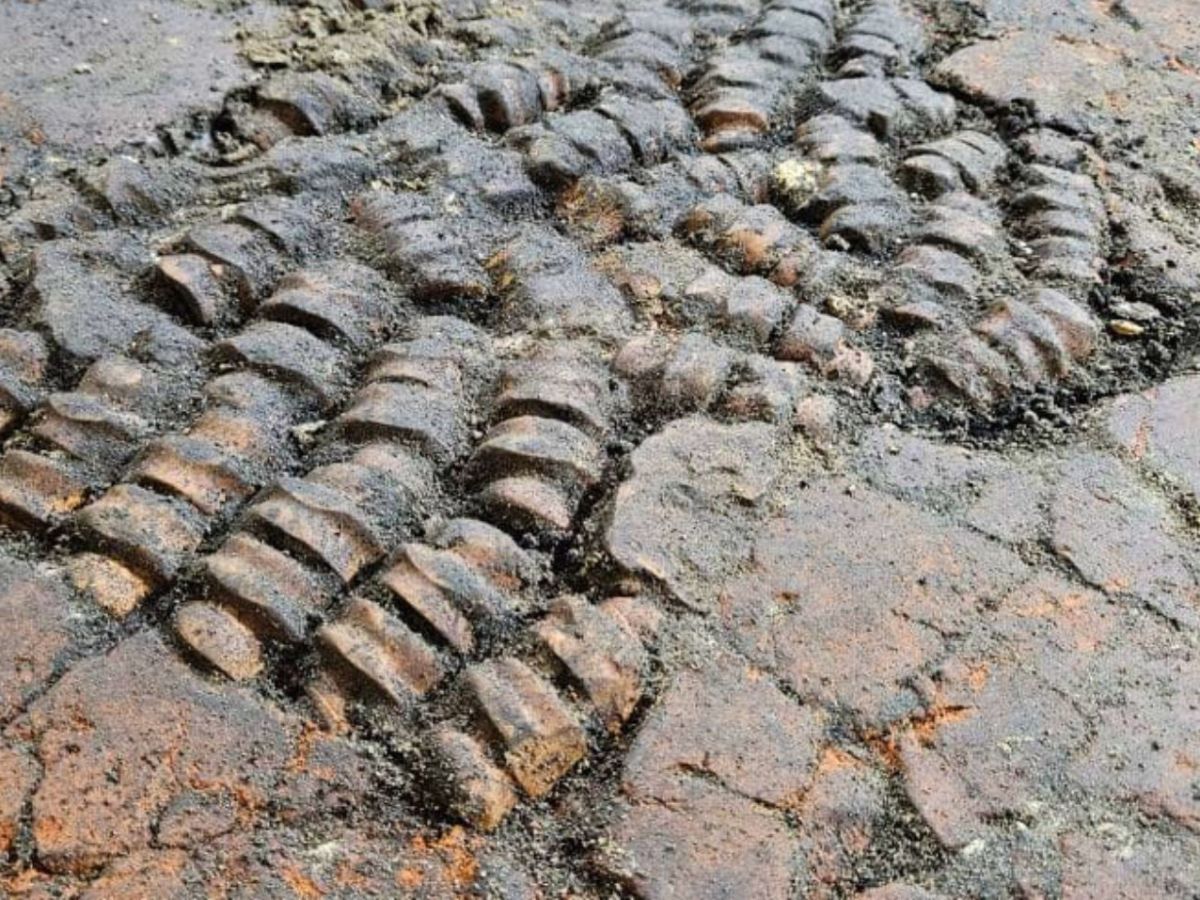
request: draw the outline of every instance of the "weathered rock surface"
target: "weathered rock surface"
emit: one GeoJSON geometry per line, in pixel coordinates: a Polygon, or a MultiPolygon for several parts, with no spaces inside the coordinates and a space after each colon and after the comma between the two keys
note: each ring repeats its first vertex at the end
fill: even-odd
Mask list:
{"type": "Polygon", "coordinates": [[[1193,900],[1200,880],[1200,449],[1200,168],[1200,23],[1193,0],[511,0],[75,1],[9,5],[0,80],[0,894],[19,897],[587,897],[919,900],[1124,897],[1193,900]]]}
{"type": "Polygon", "coordinates": [[[242,691],[211,686],[173,656],[155,636],[144,634],[122,642],[109,654],[77,664],[9,728],[9,734],[30,746],[43,774],[31,799],[31,832],[37,858],[50,871],[83,873],[96,870],[107,861],[157,845],[189,848],[259,819],[276,800],[280,782],[304,738],[299,723],[281,716],[242,691]]]}
{"type": "Polygon", "coordinates": [[[762,674],[726,656],[694,672],[683,672],[667,690],[627,755],[622,782],[623,795],[602,864],[644,897],[672,897],[686,884],[692,897],[720,897],[749,893],[766,897],[789,897],[797,844],[782,813],[794,809],[811,782],[823,741],[824,716],[786,696],[762,674]]]}
{"type": "Polygon", "coordinates": [[[770,498],[770,488],[778,472],[772,428],[762,424],[720,425],[699,418],[675,422],[637,448],[631,460],[632,475],[617,491],[606,543],[615,560],[626,569],[661,584],[674,597],[693,608],[712,609],[716,601],[714,586],[718,578],[742,561],[749,550],[751,527],[770,498]]]}
{"type": "Polygon", "coordinates": [[[800,696],[845,710],[869,722],[884,722],[913,712],[921,705],[911,689],[913,679],[940,660],[950,639],[979,627],[985,610],[1028,574],[1019,557],[964,529],[949,525],[868,489],[852,490],[848,481],[822,480],[812,483],[780,517],[766,522],[759,531],[748,572],[729,580],[721,590],[720,615],[726,634],[755,662],[785,681],[800,696]]]}

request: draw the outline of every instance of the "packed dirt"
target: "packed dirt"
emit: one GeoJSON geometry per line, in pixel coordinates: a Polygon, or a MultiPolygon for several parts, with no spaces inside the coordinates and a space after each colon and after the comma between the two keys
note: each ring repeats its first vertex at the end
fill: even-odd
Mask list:
{"type": "Polygon", "coordinates": [[[8,0],[0,44],[0,889],[14,897],[979,898],[1200,898],[1200,20],[1193,0],[119,0],[8,0]]]}

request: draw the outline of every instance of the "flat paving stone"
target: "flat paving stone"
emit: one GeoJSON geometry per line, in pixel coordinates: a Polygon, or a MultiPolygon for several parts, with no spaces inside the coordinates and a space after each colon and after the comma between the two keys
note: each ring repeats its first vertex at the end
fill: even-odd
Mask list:
{"type": "Polygon", "coordinates": [[[32,746],[44,774],[33,795],[31,829],[37,856],[45,868],[58,872],[89,872],[113,858],[152,845],[173,820],[184,828],[166,842],[190,845],[225,832],[247,818],[254,819],[267,804],[292,751],[299,728],[242,691],[214,689],[171,654],[156,636],[146,633],[121,642],[112,653],[77,664],[8,729],[10,734],[32,746]]]}
{"type": "Polygon", "coordinates": [[[672,684],[640,732],[627,757],[624,790],[631,797],[669,802],[678,784],[691,778],[710,779],[732,792],[768,806],[793,808],[807,789],[819,759],[825,718],[821,711],[802,706],[775,687],[765,675],[733,660],[722,660],[696,672],[686,671],[672,684]]]}
{"type": "Polygon", "coordinates": [[[986,631],[976,632],[962,650],[943,663],[926,685],[931,712],[896,734],[907,793],[942,842],[960,848],[986,835],[992,824],[1012,815],[1034,828],[1067,800],[1107,797],[1133,803],[1150,815],[1164,816],[1191,830],[1197,829],[1194,753],[1189,747],[1197,726],[1195,649],[1150,616],[1109,603],[1099,592],[1078,588],[1054,576],[1040,576],[1005,597],[986,631]]]}
{"type": "Polygon", "coordinates": [[[832,479],[812,482],[781,517],[766,522],[759,531],[748,572],[729,580],[721,590],[719,606],[723,628],[733,643],[765,669],[783,679],[800,696],[856,715],[866,722],[880,723],[912,713],[921,704],[910,688],[911,679],[942,656],[950,639],[979,627],[985,608],[1027,577],[1028,569],[1018,556],[963,528],[954,526],[867,488],[854,490],[850,482],[832,479]]]}
{"type": "Polygon", "coordinates": [[[1087,453],[1066,462],[1051,505],[1051,540],[1054,551],[1073,566],[1087,582],[1108,593],[1130,595],[1167,615],[1194,628],[1200,624],[1200,592],[1192,566],[1194,557],[1166,500],[1137,479],[1134,473],[1112,457],[1087,453]]]}
{"type": "Polygon", "coordinates": [[[761,508],[778,471],[771,427],[760,424],[721,425],[699,418],[675,421],[635,450],[632,459],[632,476],[618,489],[606,541],[610,553],[622,567],[662,584],[667,591],[682,602],[697,609],[711,609],[714,604],[713,584],[720,574],[731,569],[746,555],[756,507],[761,508]]]}
{"type": "Polygon", "coordinates": [[[0,723],[8,721],[22,709],[23,703],[45,685],[76,643],[77,621],[65,585],[51,576],[40,573],[27,563],[0,557],[0,633],[5,637],[0,642],[0,723]]]}
{"type": "Polygon", "coordinates": [[[760,673],[726,656],[694,672],[685,672],[668,688],[627,756],[622,783],[624,795],[600,863],[643,898],[674,897],[685,884],[689,896],[712,898],[744,895],[789,897],[797,844],[782,813],[795,806],[811,782],[823,741],[824,715],[791,700],[760,673]]]}
{"type": "Polygon", "coordinates": [[[1166,474],[1185,491],[1200,501],[1200,447],[1194,439],[1200,428],[1200,377],[1192,376],[1167,381],[1142,393],[1121,396],[1112,403],[1108,416],[1107,429],[1114,441],[1132,458],[1166,474]]]}

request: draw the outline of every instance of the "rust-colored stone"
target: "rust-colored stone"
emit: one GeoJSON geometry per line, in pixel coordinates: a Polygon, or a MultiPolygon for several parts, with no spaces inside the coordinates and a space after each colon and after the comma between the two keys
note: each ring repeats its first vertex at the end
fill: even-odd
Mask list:
{"type": "Polygon", "coordinates": [[[35,786],[39,773],[37,763],[27,752],[0,741],[0,854],[7,856],[12,850],[21,826],[21,818],[28,798],[35,786]]]}
{"type": "Polygon", "coordinates": [[[193,437],[173,435],[151,443],[132,468],[130,480],[182,497],[207,516],[217,513],[227,504],[244,500],[253,494],[255,487],[240,470],[236,462],[208,443],[193,437]]]}
{"type": "Polygon", "coordinates": [[[383,548],[369,521],[358,507],[342,493],[331,488],[293,477],[286,477],[279,480],[261,500],[251,507],[248,514],[251,520],[263,523],[305,552],[324,563],[344,581],[349,582],[361,568],[382,556],[383,548]]]}
{"type": "Polygon", "coordinates": [[[77,514],[76,521],[81,528],[95,537],[98,543],[154,585],[171,580],[187,556],[199,546],[205,530],[202,521],[193,509],[134,485],[121,484],[112,488],[100,498],[77,514]]]}
{"type": "Polygon", "coordinates": [[[852,710],[869,721],[903,715],[914,703],[907,681],[942,652],[947,634],[967,629],[979,620],[978,604],[996,600],[1026,576],[1026,568],[1017,556],[964,529],[953,527],[866,489],[853,489],[845,482],[823,481],[810,485],[786,516],[767,523],[758,536],[750,573],[735,578],[722,590],[719,605],[727,632],[760,665],[781,675],[799,695],[852,710]],[[856,662],[850,669],[840,663],[850,657],[856,662]]]}
{"type": "Polygon", "coordinates": [[[67,563],[68,576],[76,589],[111,615],[122,618],[133,611],[154,589],[153,583],[121,562],[101,554],[84,552],[73,556],[67,563]]]}
{"type": "Polygon", "coordinates": [[[114,653],[79,664],[30,708],[17,730],[33,744],[45,770],[32,802],[32,833],[39,861],[49,871],[82,873],[94,870],[108,860],[151,845],[157,822],[173,801],[196,789],[227,798],[247,819],[259,815],[279,770],[288,759],[288,729],[283,720],[247,694],[212,689],[181,663],[153,636],[146,633],[124,641],[114,653]]]}
{"type": "Polygon", "coordinates": [[[32,566],[6,557],[0,557],[0,630],[6,637],[0,643],[0,723],[7,721],[20,710],[26,698],[46,682],[74,643],[75,629],[72,610],[65,587],[60,581],[37,572],[32,566]]]}
{"type": "Polygon", "coordinates": [[[1143,393],[1122,395],[1113,402],[1108,418],[1108,431],[1113,438],[1133,460],[1142,461],[1163,471],[1194,496],[1200,497],[1200,448],[1192,438],[1200,427],[1200,378],[1194,376],[1170,380],[1143,393]]]}
{"type": "Polygon", "coordinates": [[[782,818],[744,798],[698,780],[691,780],[670,805],[654,803],[621,805],[608,837],[610,848],[601,856],[600,865],[646,900],[666,900],[677,895],[680,884],[700,898],[752,896],[769,900],[784,900],[791,897],[796,842],[782,818]]]}
{"type": "Polygon", "coordinates": [[[678,796],[686,796],[692,781],[711,779],[730,792],[779,809],[794,808],[810,785],[820,757],[825,717],[818,709],[802,706],[782,693],[761,673],[722,655],[696,672],[681,672],[640,731],[628,755],[622,784],[625,794],[637,801],[652,798],[668,805],[678,796]]]}
{"type": "Polygon", "coordinates": [[[608,549],[623,568],[662,583],[673,596],[697,609],[711,609],[715,601],[711,581],[734,566],[749,551],[748,535],[757,507],[765,501],[779,468],[770,427],[762,424],[719,425],[705,419],[691,418],[672,423],[642,444],[632,455],[633,474],[617,491],[614,510],[606,536],[608,549]]]}
{"type": "Polygon", "coordinates": [[[464,733],[443,726],[434,732],[430,740],[439,771],[438,775],[439,789],[448,796],[449,809],[473,825],[484,830],[494,829],[514,807],[518,799],[515,786],[510,778],[489,759],[486,752],[475,739],[464,733]]]}
{"type": "Polygon", "coordinates": [[[330,595],[322,589],[319,579],[291,557],[244,533],[237,533],[228,539],[219,550],[205,558],[203,565],[208,579],[223,601],[258,621],[271,636],[297,643],[308,633],[307,618],[326,605],[330,595]]]}
{"type": "Polygon", "coordinates": [[[227,300],[220,280],[224,273],[222,265],[195,254],[179,254],[161,257],[158,263],[158,271],[164,279],[175,291],[190,318],[200,324],[209,325],[228,312],[226,308],[227,300]]]}
{"type": "Polygon", "coordinates": [[[543,679],[517,659],[503,658],[477,664],[466,671],[467,684],[482,713],[501,739],[505,762],[513,777],[530,796],[537,797],[544,794],[586,754],[586,736],[570,710],[543,679]]]}
{"type": "Polygon", "coordinates": [[[615,733],[630,715],[641,696],[641,672],[646,662],[642,647],[635,637],[622,629],[620,624],[582,598],[569,596],[555,601],[546,617],[533,628],[538,637],[561,662],[580,685],[607,728],[615,733]]]}
{"type": "Polygon", "coordinates": [[[1200,586],[1187,561],[1188,554],[1173,523],[1167,502],[1139,483],[1134,474],[1114,458],[1086,453],[1067,462],[1051,506],[1052,545],[1056,553],[1076,568],[1086,581],[1111,595],[1131,594],[1161,609],[1166,614],[1195,626],[1200,623],[1200,586]]]}
{"type": "Polygon", "coordinates": [[[363,681],[394,704],[403,707],[433,688],[442,678],[443,670],[436,654],[419,636],[377,604],[362,598],[353,598],[337,618],[322,627],[316,634],[328,653],[353,674],[354,679],[363,681]]]}
{"type": "Polygon", "coordinates": [[[254,678],[262,671],[264,663],[260,644],[252,631],[229,611],[215,604],[202,601],[184,603],[175,613],[175,629],[180,639],[202,658],[234,681],[244,681],[254,678]]]}
{"type": "Polygon", "coordinates": [[[87,484],[64,459],[37,454],[13,448],[6,451],[0,459],[0,514],[10,523],[23,528],[44,528],[56,523],[83,503],[86,496],[87,484]]]}

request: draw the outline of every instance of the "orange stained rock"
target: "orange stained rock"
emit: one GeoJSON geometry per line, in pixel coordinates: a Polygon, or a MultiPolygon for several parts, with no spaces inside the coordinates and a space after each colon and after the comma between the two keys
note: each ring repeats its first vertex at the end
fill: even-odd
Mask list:
{"type": "Polygon", "coordinates": [[[67,564],[68,575],[76,589],[90,598],[111,615],[122,618],[134,610],[151,591],[151,585],[143,578],[121,563],[109,557],[93,553],[81,553],[71,558],[67,564]]]}

